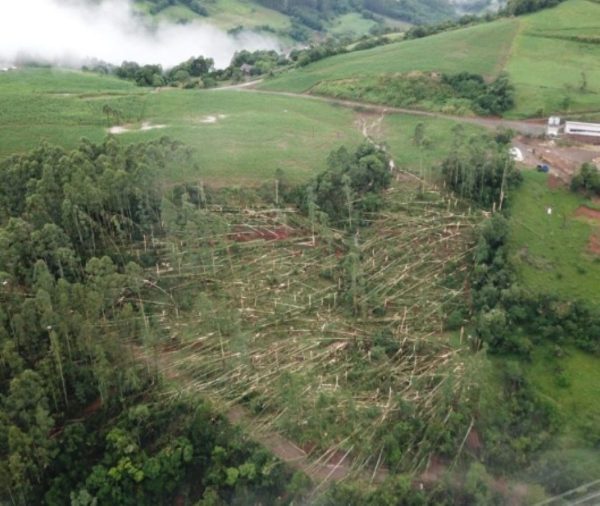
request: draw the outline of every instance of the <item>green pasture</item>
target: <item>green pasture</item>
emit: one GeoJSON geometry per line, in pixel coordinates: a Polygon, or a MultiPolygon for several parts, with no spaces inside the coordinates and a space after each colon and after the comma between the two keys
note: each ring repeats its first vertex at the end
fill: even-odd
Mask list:
{"type": "Polygon", "coordinates": [[[415,70],[453,72],[468,71],[494,77],[502,67],[518,27],[518,21],[514,19],[504,19],[498,21],[443,33],[424,38],[395,43],[366,50],[339,55],[319,61],[304,68],[293,70],[263,84],[263,89],[305,92],[321,81],[360,77],[383,73],[408,72],[415,70]]]}
{"type": "Polygon", "coordinates": [[[522,18],[519,34],[516,39],[506,68],[516,86],[517,94],[517,108],[508,115],[517,116],[542,116],[560,112],[570,113],[580,111],[600,109],[600,38],[594,43],[586,43],[567,39],[568,37],[597,36],[600,32],[600,4],[585,0],[569,0],[554,8],[545,10],[522,18]]]}
{"type": "Polygon", "coordinates": [[[375,21],[365,18],[358,13],[348,13],[333,20],[330,24],[329,31],[336,35],[347,35],[356,37],[370,32],[369,30],[378,25],[375,21]]]}
{"type": "MultiPolygon", "coordinates": [[[[343,145],[354,146],[363,140],[361,121],[376,122],[379,116],[367,115],[362,111],[315,101],[311,99],[232,90],[181,90],[177,89],[149,90],[115,78],[80,72],[45,69],[25,69],[0,75],[0,157],[26,151],[44,141],[73,148],[82,136],[99,143],[106,135],[109,127],[121,124],[132,130],[117,137],[124,142],[140,142],[166,135],[181,141],[193,149],[195,165],[164,176],[167,181],[175,181],[203,179],[216,184],[259,183],[273,176],[276,169],[282,168],[291,181],[303,181],[324,168],[329,152],[343,145]],[[160,129],[139,131],[143,123],[165,126],[160,129]],[[119,113],[121,117],[105,116],[106,105],[119,113]]],[[[398,164],[416,172],[422,162],[424,166],[436,164],[450,149],[451,129],[456,123],[447,120],[406,115],[389,115],[372,134],[377,141],[387,143],[398,164]],[[429,144],[421,151],[412,141],[415,125],[420,122],[425,123],[429,144]]]]}
{"type": "Polygon", "coordinates": [[[280,75],[262,84],[262,88],[280,91],[307,92],[322,82],[350,79],[357,80],[373,78],[385,74],[419,71],[434,71],[454,73],[469,71],[492,78],[502,71],[508,72],[516,89],[516,107],[505,115],[511,117],[528,117],[555,114],[575,114],[585,111],[599,111],[600,104],[600,3],[589,0],[569,0],[556,7],[517,18],[507,18],[438,34],[420,39],[403,41],[367,50],[338,55],[280,75]]]}
{"type": "MultiPolygon", "coordinates": [[[[458,123],[448,119],[414,116],[406,114],[395,114],[386,116],[382,124],[381,140],[387,143],[391,154],[397,166],[415,173],[419,173],[421,166],[429,175],[432,169],[435,174],[435,166],[448,155],[452,148],[453,138],[452,130],[458,123]],[[414,143],[415,128],[421,122],[425,127],[425,135],[426,143],[421,150],[414,143]]],[[[473,125],[464,124],[464,133],[468,135],[480,132],[479,128],[473,125]]]]}
{"type": "Polygon", "coordinates": [[[585,437],[588,429],[600,426],[600,370],[598,358],[592,355],[573,348],[566,349],[562,357],[556,357],[549,347],[542,347],[537,350],[528,370],[529,378],[540,393],[554,405],[562,418],[566,445],[578,444],[581,437],[585,437]]]}
{"type": "Polygon", "coordinates": [[[0,157],[30,149],[45,141],[72,148],[82,136],[98,142],[106,136],[108,125],[117,123],[103,113],[104,106],[108,105],[122,114],[122,122],[133,130],[118,137],[126,142],[138,142],[167,135],[182,141],[194,149],[196,167],[189,167],[184,173],[168,174],[167,180],[183,180],[201,178],[221,183],[252,181],[257,182],[272,176],[277,168],[283,168],[292,180],[301,180],[322,169],[328,154],[331,150],[344,144],[353,145],[361,141],[361,133],[354,125],[354,112],[348,109],[293,98],[231,91],[199,91],[167,89],[157,92],[145,90],[114,79],[73,72],[62,72],[45,69],[34,69],[0,75],[0,109],[3,119],[0,125],[0,157]],[[165,125],[162,129],[138,131],[143,122],[165,125]]]}
{"type": "Polygon", "coordinates": [[[589,237],[594,230],[598,231],[600,225],[574,215],[580,205],[591,205],[590,201],[565,189],[549,190],[547,183],[547,175],[531,172],[524,172],[524,184],[513,197],[510,222],[511,226],[509,243],[511,260],[516,269],[521,282],[525,287],[536,292],[555,294],[565,298],[582,298],[594,303],[600,303],[600,257],[593,255],[587,251],[589,237]],[[553,210],[550,216],[547,211],[548,207],[553,210]]]}
{"type": "MultiPolygon", "coordinates": [[[[225,30],[233,29],[242,26],[249,28],[267,25],[275,29],[286,29],[291,25],[288,16],[273,10],[242,0],[213,0],[204,4],[209,13],[209,18],[202,18],[186,7],[181,5],[170,6],[160,12],[158,16],[158,20],[166,20],[174,22],[201,20],[211,23],[225,30]]],[[[149,4],[139,1],[135,6],[144,12],[148,12],[149,4]]]]}

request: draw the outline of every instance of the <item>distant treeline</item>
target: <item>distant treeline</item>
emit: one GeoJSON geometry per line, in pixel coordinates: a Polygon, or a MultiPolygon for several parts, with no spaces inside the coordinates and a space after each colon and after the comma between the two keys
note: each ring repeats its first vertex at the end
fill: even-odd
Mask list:
{"type": "Polygon", "coordinates": [[[440,21],[442,19],[453,17],[456,13],[449,3],[443,0],[405,0],[399,1],[391,0],[285,0],[255,0],[259,3],[269,8],[280,11],[297,18],[310,27],[317,30],[321,30],[323,15],[340,14],[351,12],[358,12],[366,14],[375,14],[394,18],[413,23],[424,23],[440,21]]]}
{"type": "Polygon", "coordinates": [[[563,2],[565,0],[509,0],[506,8],[504,12],[513,15],[520,15],[538,11],[555,6],[563,2]]]}
{"type": "Polygon", "coordinates": [[[214,69],[214,60],[201,56],[193,57],[168,70],[157,64],[140,65],[135,62],[124,62],[119,66],[102,63],[82,68],[90,71],[114,75],[122,79],[133,81],[139,86],[147,87],[180,86],[187,88],[208,88],[216,86],[219,81],[240,81],[246,76],[258,76],[269,73],[276,68],[289,64],[289,60],[275,51],[262,50],[253,52],[244,50],[235,54],[229,67],[225,69],[214,69]]]}
{"type": "Polygon", "coordinates": [[[493,21],[500,18],[508,16],[516,16],[530,13],[556,6],[565,0],[510,0],[505,8],[495,13],[488,13],[482,16],[469,15],[465,15],[457,19],[448,19],[436,24],[417,25],[410,28],[406,33],[405,38],[410,39],[420,38],[451,30],[461,28],[472,24],[476,24],[493,21]]]}
{"type": "Polygon", "coordinates": [[[152,4],[150,10],[151,14],[156,14],[167,8],[171,6],[182,5],[188,8],[195,13],[201,16],[207,16],[209,15],[208,11],[202,1],[198,0],[148,0],[148,2],[152,4]]]}

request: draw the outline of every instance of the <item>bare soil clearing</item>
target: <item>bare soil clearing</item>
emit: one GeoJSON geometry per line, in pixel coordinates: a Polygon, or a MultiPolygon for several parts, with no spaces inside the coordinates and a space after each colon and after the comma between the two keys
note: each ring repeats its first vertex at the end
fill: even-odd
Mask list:
{"type": "Polygon", "coordinates": [[[223,114],[214,114],[216,115],[211,115],[203,116],[202,118],[195,120],[196,123],[205,124],[215,124],[221,120],[225,119],[227,116],[223,114]]]}
{"type": "Polygon", "coordinates": [[[565,186],[565,182],[562,180],[557,176],[553,174],[550,174],[548,178],[548,188],[552,190],[560,188],[565,186]]]}
{"type": "Polygon", "coordinates": [[[162,129],[167,127],[167,125],[154,125],[148,122],[144,122],[139,128],[135,128],[131,126],[126,125],[122,125],[114,126],[108,129],[108,133],[115,135],[118,135],[132,132],[147,131],[158,129],[162,129]]]}
{"type": "MultiPolygon", "coordinates": [[[[534,167],[539,164],[549,164],[552,175],[566,183],[570,182],[571,178],[580,168],[583,163],[593,163],[600,157],[600,146],[575,142],[569,146],[561,146],[556,140],[547,140],[520,136],[515,139],[513,144],[521,150],[524,156],[524,160],[523,164],[529,167],[534,167]]],[[[548,184],[551,185],[550,179],[548,184]]],[[[552,188],[557,186],[549,186],[552,188]]]]}

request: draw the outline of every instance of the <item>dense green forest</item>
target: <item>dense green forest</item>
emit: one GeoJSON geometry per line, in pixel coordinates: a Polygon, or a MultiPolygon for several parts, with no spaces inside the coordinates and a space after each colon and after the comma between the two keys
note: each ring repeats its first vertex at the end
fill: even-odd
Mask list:
{"type": "Polygon", "coordinates": [[[84,141],[72,152],[45,144],[28,154],[5,159],[0,166],[0,389],[0,502],[14,504],[152,504],[172,502],[176,497],[203,498],[209,504],[244,502],[250,497],[272,504],[288,502],[292,496],[284,492],[291,475],[271,457],[238,434],[206,404],[159,397],[160,377],[156,369],[136,358],[137,349],[153,336],[151,309],[144,307],[142,292],[152,283],[143,272],[149,256],[136,248],[136,243],[160,233],[160,190],[154,176],[166,167],[189,162],[187,149],[169,140],[124,147],[109,139],[99,146],[84,141]]]}

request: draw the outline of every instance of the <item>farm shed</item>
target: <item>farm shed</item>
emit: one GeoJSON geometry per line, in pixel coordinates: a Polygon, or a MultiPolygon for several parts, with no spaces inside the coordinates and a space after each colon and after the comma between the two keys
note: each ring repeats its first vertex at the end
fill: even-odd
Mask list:
{"type": "Polygon", "coordinates": [[[565,125],[565,134],[587,136],[600,137],[600,124],[594,123],[577,122],[571,121],[567,121],[565,125]]]}

